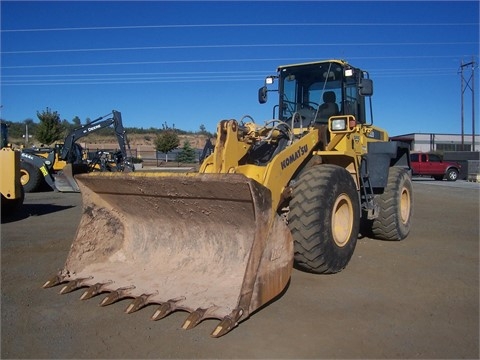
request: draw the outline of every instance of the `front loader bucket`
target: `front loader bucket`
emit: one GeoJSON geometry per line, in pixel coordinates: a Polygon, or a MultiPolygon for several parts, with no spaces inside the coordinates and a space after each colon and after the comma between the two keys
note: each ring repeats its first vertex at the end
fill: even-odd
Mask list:
{"type": "Polygon", "coordinates": [[[217,318],[222,320],[212,333],[214,337],[222,336],[260,307],[282,292],[289,280],[293,263],[293,244],[289,230],[280,216],[272,210],[270,191],[256,182],[240,174],[104,173],[91,173],[76,177],[83,198],[83,214],[64,268],[58,275],[45,283],[44,288],[66,282],[60,292],[65,293],[80,287],[89,287],[80,298],[85,299],[100,293],[109,292],[100,305],[106,305],[126,297],[135,298],[125,311],[132,312],[150,303],[156,303],[160,305],[151,318],[157,320],[176,310],[185,310],[191,313],[182,328],[190,329],[205,318],[217,318]]]}
{"type": "Polygon", "coordinates": [[[88,165],[84,164],[66,164],[62,170],[58,172],[54,175],[54,185],[56,189],[61,192],[79,192],[80,189],[74,177],[74,175],[85,173],[88,171],[88,165]]]}

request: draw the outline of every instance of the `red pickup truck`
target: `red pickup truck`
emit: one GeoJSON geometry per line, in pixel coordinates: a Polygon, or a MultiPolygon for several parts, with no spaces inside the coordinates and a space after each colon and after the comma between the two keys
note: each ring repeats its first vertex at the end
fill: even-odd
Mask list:
{"type": "Polygon", "coordinates": [[[457,162],[443,161],[439,155],[435,154],[414,152],[410,154],[412,173],[412,175],[428,176],[432,177],[436,180],[442,180],[445,178],[449,181],[456,181],[460,172],[461,165],[457,162]]]}

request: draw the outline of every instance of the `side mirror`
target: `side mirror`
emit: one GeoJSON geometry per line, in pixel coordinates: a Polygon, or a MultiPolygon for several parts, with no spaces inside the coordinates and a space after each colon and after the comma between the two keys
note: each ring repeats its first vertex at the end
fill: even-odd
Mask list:
{"type": "Polygon", "coordinates": [[[371,79],[363,78],[360,83],[359,86],[359,94],[363,96],[372,96],[373,94],[373,82],[371,79]]]}
{"type": "Polygon", "coordinates": [[[267,102],[267,95],[268,91],[266,86],[262,86],[258,91],[258,100],[260,104],[263,104],[267,102]]]}

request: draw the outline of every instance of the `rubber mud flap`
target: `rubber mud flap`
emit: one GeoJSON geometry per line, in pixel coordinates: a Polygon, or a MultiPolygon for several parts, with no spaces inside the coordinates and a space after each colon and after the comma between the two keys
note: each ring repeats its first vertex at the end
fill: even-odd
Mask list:
{"type": "MultiPolygon", "coordinates": [[[[293,244],[291,235],[283,219],[272,209],[270,191],[255,181],[239,174],[117,173],[92,173],[76,176],[82,195],[83,213],[64,268],[59,274],[62,283],[81,278],[81,286],[102,286],[102,291],[113,292],[119,289],[129,289],[121,293],[123,297],[142,297],[148,303],[166,304],[170,310],[177,309],[189,311],[201,319],[208,318],[227,319],[229,324],[245,319],[254,311],[281,293],[288,282],[293,264],[293,244]]],[[[226,331],[216,330],[212,336],[226,331]]]]}

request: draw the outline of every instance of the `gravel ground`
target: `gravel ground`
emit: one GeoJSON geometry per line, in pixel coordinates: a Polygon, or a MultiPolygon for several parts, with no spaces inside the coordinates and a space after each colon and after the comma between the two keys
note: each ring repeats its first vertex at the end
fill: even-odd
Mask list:
{"type": "Polygon", "coordinates": [[[217,324],[217,320],[206,320],[192,330],[180,329],[188,313],[177,311],[159,322],[148,320],[156,307],[150,307],[129,315],[123,313],[130,300],[123,300],[106,307],[98,307],[101,297],[80,302],[81,291],[58,296],[58,288],[42,289],[42,284],[63,266],[81,215],[81,194],[47,192],[27,194],[23,210],[14,218],[2,221],[1,230],[1,358],[286,358],[479,358],[479,184],[460,181],[454,183],[414,180],[415,204],[414,224],[410,236],[402,242],[388,242],[361,238],[348,268],[338,274],[325,276],[309,274],[294,270],[287,290],[276,300],[256,313],[224,337],[213,339],[208,335],[217,324]]]}

